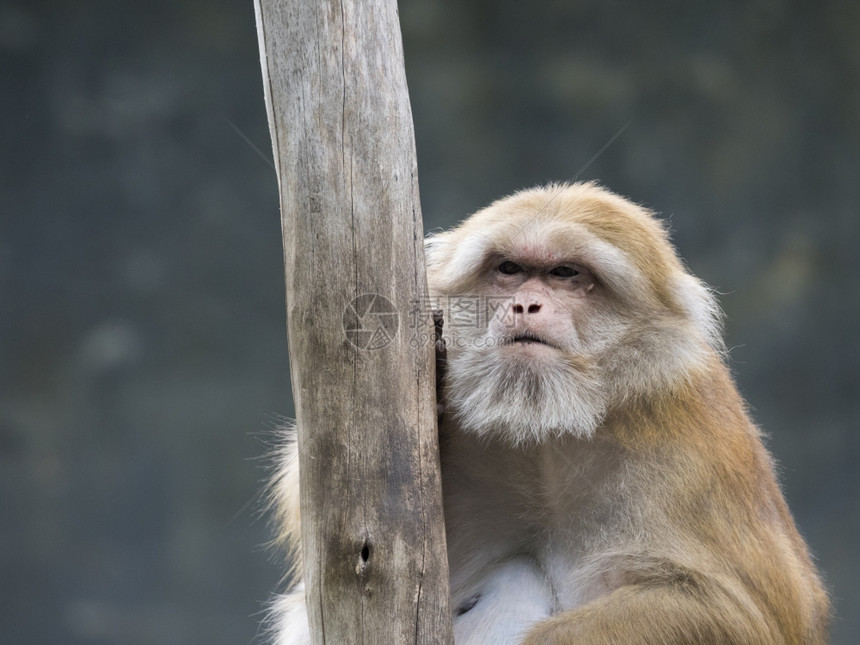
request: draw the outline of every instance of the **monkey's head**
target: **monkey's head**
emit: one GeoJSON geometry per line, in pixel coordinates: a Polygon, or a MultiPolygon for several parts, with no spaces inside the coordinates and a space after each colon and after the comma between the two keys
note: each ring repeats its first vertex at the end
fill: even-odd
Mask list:
{"type": "Polygon", "coordinates": [[[684,270],[661,223],[644,209],[592,183],[550,186],[518,192],[476,213],[455,229],[430,236],[425,243],[429,289],[447,315],[448,367],[445,391],[446,409],[464,430],[514,443],[532,442],[567,434],[590,437],[612,407],[626,405],[640,398],[677,388],[721,350],[719,309],[708,288],[684,270]]]}

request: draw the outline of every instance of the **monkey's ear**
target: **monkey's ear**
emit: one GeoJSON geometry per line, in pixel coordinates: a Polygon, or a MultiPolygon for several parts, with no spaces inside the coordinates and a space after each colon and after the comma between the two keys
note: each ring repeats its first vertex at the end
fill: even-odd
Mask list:
{"type": "Polygon", "coordinates": [[[425,260],[426,266],[428,271],[435,271],[449,262],[452,251],[451,236],[451,231],[435,233],[428,234],[424,241],[425,260]]]}
{"type": "Polygon", "coordinates": [[[469,281],[479,273],[490,249],[489,235],[473,231],[464,231],[463,226],[449,231],[428,236],[425,240],[425,253],[428,281],[431,292],[451,294],[468,287],[469,281]]]}
{"type": "Polygon", "coordinates": [[[444,269],[450,262],[454,245],[451,239],[451,231],[429,234],[425,239],[424,247],[428,286],[431,294],[438,294],[443,291],[444,269]]]}
{"type": "Polygon", "coordinates": [[[714,295],[714,291],[692,275],[682,274],[676,278],[674,287],[675,297],[682,308],[687,314],[705,341],[715,350],[721,353],[725,351],[725,347],[722,335],[724,315],[714,295]]]}
{"type": "Polygon", "coordinates": [[[445,293],[453,293],[464,287],[466,282],[480,270],[481,264],[486,255],[487,243],[483,235],[473,233],[466,235],[458,228],[428,236],[425,240],[425,258],[430,291],[438,294],[445,293]]]}

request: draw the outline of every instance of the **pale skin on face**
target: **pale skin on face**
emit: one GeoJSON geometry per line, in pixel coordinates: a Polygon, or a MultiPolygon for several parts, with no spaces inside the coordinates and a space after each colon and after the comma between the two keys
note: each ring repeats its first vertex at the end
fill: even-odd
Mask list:
{"type": "Polygon", "coordinates": [[[497,336],[508,336],[512,341],[504,347],[508,350],[538,356],[547,349],[560,349],[575,333],[576,318],[585,313],[595,286],[595,278],[588,269],[573,262],[561,262],[550,253],[545,256],[534,256],[529,263],[507,259],[499,259],[488,273],[483,291],[494,298],[510,298],[507,307],[501,307],[489,324],[490,331],[497,336]],[[511,320],[502,320],[506,313],[511,320]]]}

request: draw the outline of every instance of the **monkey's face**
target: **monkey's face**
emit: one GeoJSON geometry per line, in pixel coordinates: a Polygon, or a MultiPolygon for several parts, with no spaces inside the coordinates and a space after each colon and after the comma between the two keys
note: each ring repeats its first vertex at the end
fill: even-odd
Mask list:
{"type": "Polygon", "coordinates": [[[589,435],[601,421],[606,405],[595,354],[612,325],[605,325],[601,331],[594,323],[606,316],[599,314],[601,293],[593,273],[579,258],[568,256],[543,244],[519,245],[509,242],[505,253],[493,253],[474,276],[472,296],[453,296],[448,299],[448,309],[456,311],[464,298],[476,316],[455,318],[448,328],[449,358],[446,405],[465,429],[486,436],[495,436],[514,443],[538,442],[548,436],[569,433],[589,435]]]}
{"type": "Polygon", "coordinates": [[[446,408],[464,430],[514,443],[534,442],[566,434],[589,436],[599,427],[608,409],[623,399],[681,383],[704,354],[712,331],[714,304],[699,282],[685,273],[658,223],[640,208],[590,184],[518,193],[474,215],[457,229],[429,238],[427,248],[430,293],[444,299],[449,359],[445,392],[446,408]]]}

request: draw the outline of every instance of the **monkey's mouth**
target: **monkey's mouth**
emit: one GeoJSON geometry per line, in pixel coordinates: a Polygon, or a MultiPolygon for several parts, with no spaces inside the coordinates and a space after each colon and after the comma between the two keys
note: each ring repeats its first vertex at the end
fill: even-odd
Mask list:
{"type": "Polygon", "coordinates": [[[505,337],[503,340],[503,345],[543,345],[554,348],[557,347],[540,336],[530,331],[522,331],[505,337]]]}

